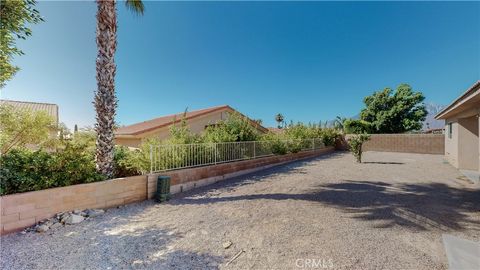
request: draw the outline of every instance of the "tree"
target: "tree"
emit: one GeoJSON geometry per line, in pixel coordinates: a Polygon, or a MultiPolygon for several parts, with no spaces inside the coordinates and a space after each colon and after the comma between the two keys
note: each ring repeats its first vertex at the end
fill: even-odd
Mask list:
{"type": "Polygon", "coordinates": [[[235,112],[230,114],[228,118],[213,125],[208,126],[205,130],[203,137],[203,141],[208,142],[213,142],[215,143],[222,142],[254,141],[257,140],[259,135],[257,130],[247,118],[235,112]]]}
{"type": "Polygon", "coordinates": [[[1,0],[0,3],[0,82],[0,88],[4,87],[7,81],[11,79],[20,68],[12,64],[12,60],[15,55],[23,55],[24,53],[17,47],[16,42],[19,39],[25,39],[32,34],[31,29],[26,25],[31,24],[36,24],[43,21],[38,10],[35,9],[36,4],[36,0],[1,0]]]}
{"type": "Polygon", "coordinates": [[[400,84],[394,93],[391,88],[386,88],[382,91],[376,92],[373,95],[365,97],[364,102],[366,106],[361,112],[361,120],[372,123],[373,133],[401,133],[422,129],[422,122],[426,119],[427,112],[423,103],[425,96],[420,92],[414,92],[409,84],[400,84]]]}
{"type": "Polygon", "coordinates": [[[372,123],[362,120],[348,119],[343,122],[343,129],[346,134],[357,134],[368,133],[372,133],[373,131],[372,123]]]}
{"type": "Polygon", "coordinates": [[[359,134],[351,137],[348,142],[349,142],[349,148],[352,153],[356,159],[357,162],[360,163],[362,162],[362,155],[363,151],[362,147],[364,142],[370,140],[370,135],[366,134],[359,134]]]}
{"type": "Polygon", "coordinates": [[[277,122],[279,130],[281,127],[282,129],[282,125],[280,124],[284,123],[284,116],[280,113],[278,113],[275,117],[275,121],[277,122]]]}
{"type": "MultiPolygon", "coordinates": [[[[115,81],[116,67],[114,59],[117,43],[117,24],[116,1],[112,0],[97,0],[97,23],[96,40],[98,51],[96,61],[96,69],[97,89],[95,93],[94,105],[96,110],[96,123],[95,128],[97,136],[96,143],[96,152],[95,159],[98,172],[110,178],[114,173],[114,138],[115,118],[117,103],[115,92],[115,81]]],[[[144,6],[141,0],[127,0],[126,3],[127,8],[138,14],[143,14],[144,6]]]]}
{"type": "Polygon", "coordinates": [[[19,109],[7,104],[2,104],[0,107],[0,153],[3,155],[15,148],[24,147],[30,144],[41,144],[46,142],[49,140],[51,132],[55,130],[54,119],[45,112],[43,111],[34,111],[26,109],[19,109]]]}
{"type": "Polygon", "coordinates": [[[333,124],[335,129],[337,129],[343,131],[344,129],[344,122],[348,119],[344,117],[337,116],[335,119],[333,124]]]}

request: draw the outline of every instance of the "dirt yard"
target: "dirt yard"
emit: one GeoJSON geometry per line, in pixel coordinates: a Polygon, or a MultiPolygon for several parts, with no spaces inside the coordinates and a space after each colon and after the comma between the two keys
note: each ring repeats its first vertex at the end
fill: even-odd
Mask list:
{"type": "Polygon", "coordinates": [[[392,153],[366,152],[363,164],[356,164],[349,153],[338,153],[306,161],[293,163],[246,176],[229,180],[176,196],[167,204],[159,204],[149,201],[109,210],[103,215],[76,225],[67,226],[41,233],[13,234],[1,237],[0,269],[9,269],[257,269],[447,269],[447,262],[441,238],[444,233],[476,241],[480,241],[480,191],[467,181],[451,166],[443,162],[442,156],[392,153]],[[224,248],[230,240],[232,246],[224,248]]]}

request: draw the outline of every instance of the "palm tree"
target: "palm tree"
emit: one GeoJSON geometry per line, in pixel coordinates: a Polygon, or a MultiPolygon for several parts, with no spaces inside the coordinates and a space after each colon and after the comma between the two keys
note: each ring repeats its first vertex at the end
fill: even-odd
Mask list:
{"type": "Polygon", "coordinates": [[[278,128],[282,128],[281,124],[282,124],[284,120],[284,116],[280,113],[278,113],[275,117],[275,119],[278,124],[278,128]]]}
{"type": "MultiPolygon", "coordinates": [[[[94,104],[96,111],[96,119],[95,130],[97,135],[96,144],[96,153],[95,158],[97,171],[110,178],[114,175],[114,136],[115,118],[117,103],[115,92],[115,81],[116,67],[114,59],[117,43],[117,13],[115,0],[96,0],[97,4],[97,23],[96,40],[98,51],[96,62],[96,69],[97,89],[95,92],[94,104]]],[[[126,0],[126,4],[127,8],[138,14],[143,14],[144,6],[141,0],[126,0]]]]}
{"type": "Polygon", "coordinates": [[[335,128],[340,130],[343,131],[344,129],[344,123],[346,119],[347,121],[347,118],[343,117],[337,116],[335,120],[334,121],[334,126],[335,128]]]}

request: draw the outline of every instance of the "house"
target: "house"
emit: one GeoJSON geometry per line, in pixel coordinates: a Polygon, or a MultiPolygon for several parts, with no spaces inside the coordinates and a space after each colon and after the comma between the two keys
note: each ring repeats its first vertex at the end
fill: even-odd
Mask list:
{"type": "Polygon", "coordinates": [[[285,130],[286,129],[275,127],[269,127],[267,128],[269,132],[277,134],[280,134],[284,132],[285,130]]]}
{"type": "MultiPolygon", "coordinates": [[[[32,102],[23,101],[5,100],[0,100],[0,105],[9,105],[16,109],[24,109],[29,110],[33,112],[38,111],[44,111],[52,118],[54,122],[54,126],[57,127],[59,123],[59,108],[57,104],[46,103],[32,102]]],[[[56,128],[52,128],[50,136],[55,137],[58,135],[58,131],[56,128]]]]}
{"type": "Polygon", "coordinates": [[[444,128],[442,127],[443,128],[438,128],[428,129],[422,132],[425,134],[443,134],[444,132],[444,128]]]}
{"type": "Polygon", "coordinates": [[[448,106],[438,113],[435,118],[445,120],[445,157],[454,167],[464,170],[470,170],[480,172],[480,145],[479,141],[480,125],[480,81],[478,81],[448,106]]]}
{"type": "MultiPolygon", "coordinates": [[[[180,123],[184,117],[191,132],[198,134],[202,132],[210,125],[214,125],[223,120],[227,119],[228,115],[237,111],[227,105],[223,105],[189,112],[170,115],[160,117],[150,120],[118,128],[115,132],[115,144],[133,147],[138,147],[145,139],[152,138],[167,139],[170,134],[169,129],[172,125],[180,123]]],[[[268,132],[268,130],[257,122],[246,117],[259,132],[264,133],[268,132]]]]}
{"type": "Polygon", "coordinates": [[[59,123],[58,105],[56,104],[48,103],[30,102],[24,101],[4,100],[0,100],[0,105],[4,105],[4,104],[12,106],[16,109],[25,109],[33,111],[45,111],[48,115],[54,119],[56,125],[57,124],[59,123]]]}

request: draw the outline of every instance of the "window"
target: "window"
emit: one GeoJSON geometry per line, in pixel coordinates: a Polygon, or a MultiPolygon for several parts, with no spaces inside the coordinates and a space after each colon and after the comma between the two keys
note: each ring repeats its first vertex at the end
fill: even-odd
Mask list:
{"type": "Polygon", "coordinates": [[[451,139],[452,137],[452,123],[448,123],[448,138],[451,139]]]}

